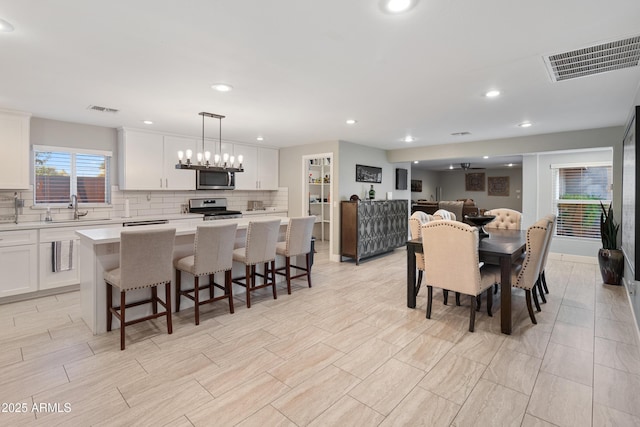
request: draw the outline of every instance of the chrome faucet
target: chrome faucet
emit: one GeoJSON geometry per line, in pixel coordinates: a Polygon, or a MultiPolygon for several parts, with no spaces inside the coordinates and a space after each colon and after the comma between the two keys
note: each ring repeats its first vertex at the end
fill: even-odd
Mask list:
{"type": "Polygon", "coordinates": [[[74,220],[78,220],[80,217],[88,215],[88,211],[80,212],[78,209],[78,204],[77,195],[73,194],[72,196],[71,194],[71,202],[69,207],[70,209],[74,209],[74,220]]]}

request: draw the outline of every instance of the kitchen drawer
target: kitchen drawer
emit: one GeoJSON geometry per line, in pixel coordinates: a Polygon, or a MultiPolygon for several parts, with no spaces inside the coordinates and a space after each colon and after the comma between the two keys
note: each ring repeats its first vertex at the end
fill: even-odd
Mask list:
{"type": "Polygon", "coordinates": [[[0,247],[6,247],[31,244],[37,243],[37,230],[18,230],[16,231],[12,231],[0,232],[0,247]]]}
{"type": "Polygon", "coordinates": [[[76,234],[76,228],[64,227],[66,228],[40,230],[40,243],[48,243],[58,241],[73,240],[80,239],[76,234]]]}

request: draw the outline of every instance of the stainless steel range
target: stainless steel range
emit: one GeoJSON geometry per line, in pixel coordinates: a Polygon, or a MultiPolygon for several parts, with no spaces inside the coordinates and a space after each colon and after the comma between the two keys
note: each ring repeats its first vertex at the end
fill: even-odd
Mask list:
{"type": "Polygon", "coordinates": [[[198,198],[189,200],[189,213],[195,213],[204,214],[204,221],[213,220],[224,219],[241,218],[243,214],[239,211],[227,210],[227,202],[226,198],[198,198]]]}

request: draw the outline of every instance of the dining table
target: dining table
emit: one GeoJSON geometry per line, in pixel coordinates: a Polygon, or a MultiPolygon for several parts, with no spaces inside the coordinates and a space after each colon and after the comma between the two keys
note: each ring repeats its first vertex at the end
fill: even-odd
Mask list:
{"type": "MultiPolygon", "coordinates": [[[[489,235],[479,240],[479,260],[487,264],[500,266],[501,318],[501,331],[505,334],[511,334],[512,330],[511,285],[512,266],[526,250],[526,230],[487,230],[489,235]]],[[[416,266],[415,253],[423,253],[422,238],[407,241],[407,307],[416,308],[417,285],[416,280],[416,266]]],[[[455,268],[455,259],[451,259],[451,268],[455,268]]],[[[428,280],[428,272],[426,272],[424,280],[428,280]]]]}

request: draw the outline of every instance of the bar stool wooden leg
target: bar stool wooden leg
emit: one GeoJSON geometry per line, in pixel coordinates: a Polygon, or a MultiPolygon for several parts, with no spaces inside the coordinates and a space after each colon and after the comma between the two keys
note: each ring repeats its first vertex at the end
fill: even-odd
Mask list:
{"type": "Polygon", "coordinates": [[[180,312],[181,291],[181,271],[177,269],[176,270],[175,276],[175,280],[176,288],[175,286],[176,307],[176,312],[180,312]]]}
{"type": "Polygon", "coordinates": [[[307,273],[308,287],[311,288],[312,286],[310,272],[311,274],[310,258],[311,254],[307,252],[306,257],[306,265],[307,273]]]}
{"type": "Polygon", "coordinates": [[[151,290],[151,294],[152,294],[151,298],[152,304],[152,312],[153,314],[157,314],[158,310],[158,306],[157,301],[158,303],[157,289],[156,287],[152,287],[151,290]]]}
{"type": "Polygon", "coordinates": [[[250,295],[251,287],[251,279],[253,275],[252,273],[255,271],[255,266],[251,266],[247,265],[245,274],[246,276],[245,280],[246,282],[246,302],[247,308],[251,307],[250,295]]]}
{"type": "Polygon", "coordinates": [[[232,272],[231,270],[227,270],[226,272],[225,270],[225,289],[229,297],[229,301],[230,313],[233,314],[234,312],[234,307],[232,290],[233,286],[232,281],[232,272]]]}
{"type": "Polygon", "coordinates": [[[195,321],[195,325],[199,325],[199,276],[194,276],[194,299],[195,321]]]}
{"type": "Polygon", "coordinates": [[[120,342],[121,350],[125,350],[125,325],[126,321],[125,314],[125,296],[126,292],[122,291],[120,293],[120,342]]]}
{"type": "Polygon", "coordinates": [[[291,265],[291,261],[289,256],[285,257],[285,265],[286,263],[285,269],[287,285],[287,289],[289,296],[291,293],[291,271],[290,273],[291,265]]]}
{"type": "Polygon", "coordinates": [[[209,277],[209,298],[212,299],[214,298],[214,278],[215,280],[214,274],[210,274],[209,277]]]}
{"type": "Polygon", "coordinates": [[[107,306],[107,331],[111,331],[112,329],[112,321],[113,317],[112,308],[112,287],[110,284],[106,283],[107,289],[106,288],[107,294],[106,300],[107,306]]]}
{"type": "MultiPolygon", "coordinates": [[[[277,299],[276,283],[275,264],[275,260],[271,262],[271,272],[270,270],[271,276],[271,281],[274,299],[277,299]]],[[[290,286],[289,288],[289,294],[290,292],[290,286]]],[[[266,275],[266,270],[265,272],[265,277],[266,275]]]]}
{"type": "Polygon", "coordinates": [[[165,302],[166,308],[167,324],[168,334],[172,334],[172,320],[171,297],[171,285],[169,281],[165,285],[165,302]]]}

